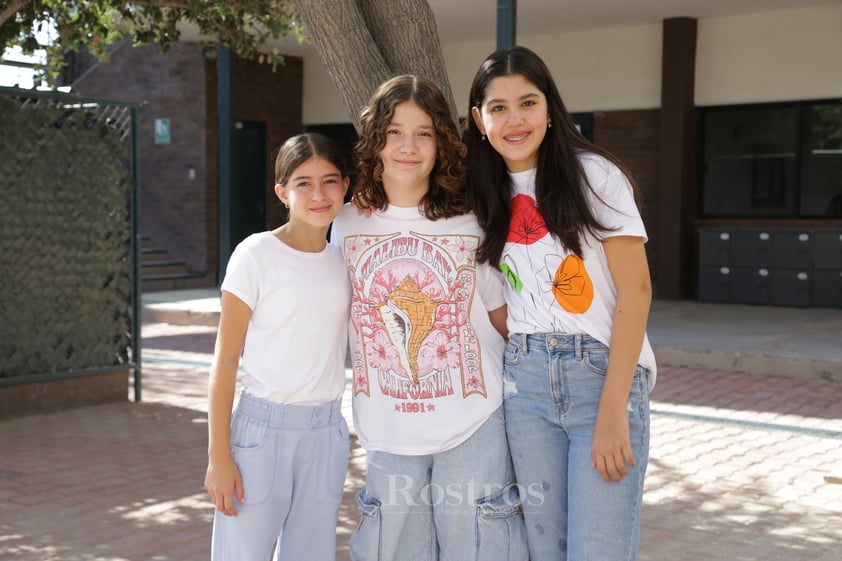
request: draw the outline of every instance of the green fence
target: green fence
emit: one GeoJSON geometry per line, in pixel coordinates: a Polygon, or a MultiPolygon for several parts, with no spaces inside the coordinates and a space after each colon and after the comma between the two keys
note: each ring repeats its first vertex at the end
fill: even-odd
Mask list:
{"type": "Polygon", "coordinates": [[[53,92],[0,88],[0,387],[127,370],[134,372],[134,398],[140,400],[140,363],[139,192],[137,162],[137,104],[91,99],[53,92]]]}

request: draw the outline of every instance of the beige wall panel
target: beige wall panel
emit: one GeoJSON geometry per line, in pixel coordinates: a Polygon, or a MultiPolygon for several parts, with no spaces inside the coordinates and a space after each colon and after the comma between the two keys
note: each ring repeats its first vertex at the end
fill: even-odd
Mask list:
{"type": "Polygon", "coordinates": [[[842,5],[771,12],[741,16],[703,19],[699,21],[695,99],[697,105],[737,104],[842,97],[842,5]]]}

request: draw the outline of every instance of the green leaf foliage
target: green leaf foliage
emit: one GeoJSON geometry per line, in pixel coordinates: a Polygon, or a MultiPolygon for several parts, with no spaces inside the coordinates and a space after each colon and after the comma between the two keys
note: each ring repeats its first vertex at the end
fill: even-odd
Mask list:
{"type": "Polygon", "coordinates": [[[277,49],[269,50],[267,41],[289,35],[303,39],[300,20],[293,0],[140,0],[134,3],[111,0],[0,0],[0,48],[20,46],[27,55],[39,48],[47,48],[47,79],[54,79],[63,65],[65,52],[86,49],[102,60],[107,60],[109,46],[129,35],[135,44],[157,43],[165,52],[171,43],[181,38],[180,24],[189,24],[197,28],[202,37],[205,52],[212,56],[219,41],[241,56],[252,59],[261,52],[266,62],[276,65],[284,60],[277,49]],[[57,34],[50,45],[39,45],[35,35],[50,25],[57,34]]]}

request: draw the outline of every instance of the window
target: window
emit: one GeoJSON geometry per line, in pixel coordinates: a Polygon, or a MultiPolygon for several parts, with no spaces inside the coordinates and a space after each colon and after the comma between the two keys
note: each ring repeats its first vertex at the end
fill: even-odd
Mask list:
{"type": "Polygon", "coordinates": [[[842,216],[842,102],[802,102],[798,103],[713,108],[702,109],[702,215],[706,217],[773,218],[800,218],[842,216]]]}
{"type": "Polygon", "coordinates": [[[808,216],[842,217],[842,104],[813,105],[807,109],[807,123],[805,148],[802,169],[802,185],[800,201],[801,215],[808,216]]]}
{"type": "Polygon", "coordinates": [[[593,113],[587,112],[589,113],[571,113],[570,115],[574,122],[578,131],[587,139],[592,143],[594,140],[594,120],[593,113]]]}

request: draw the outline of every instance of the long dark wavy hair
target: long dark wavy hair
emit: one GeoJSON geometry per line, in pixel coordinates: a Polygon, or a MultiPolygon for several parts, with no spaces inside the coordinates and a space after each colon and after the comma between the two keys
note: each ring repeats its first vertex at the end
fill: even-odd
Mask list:
{"type": "MultiPolygon", "coordinates": [[[[591,152],[605,157],[621,169],[633,187],[639,205],[639,190],[632,176],[615,157],[587,140],[577,129],[563,102],[547,66],[537,54],[527,48],[516,46],[492,52],[481,64],[472,82],[469,97],[469,108],[481,108],[491,81],[499,77],[519,74],[535,85],[547,99],[550,126],[538,150],[536,178],[536,202],[550,232],[555,235],[566,248],[581,257],[581,236],[587,231],[597,236],[608,229],[598,222],[589,205],[588,190],[591,189],[578,156],[584,152],[591,152]]],[[[469,174],[466,191],[469,203],[486,235],[478,248],[477,259],[499,265],[509,229],[511,185],[504,160],[483,136],[472,117],[468,114],[463,133],[463,142],[467,145],[469,174]]]]}
{"type": "Polygon", "coordinates": [[[392,78],[380,85],[361,114],[360,121],[359,140],[354,150],[357,167],[357,181],[353,191],[353,199],[358,208],[386,210],[388,200],[382,181],[383,165],[380,154],[386,143],[386,131],[391,122],[397,104],[409,101],[414,102],[432,118],[437,148],[436,161],[430,175],[429,189],[422,199],[421,205],[424,215],[432,220],[465,214],[469,209],[465,192],[466,171],[464,163],[467,149],[460,139],[459,129],[452,120],[448,105],[440,89],[429,79],[412,75],[401,75],[392,78]]]}

